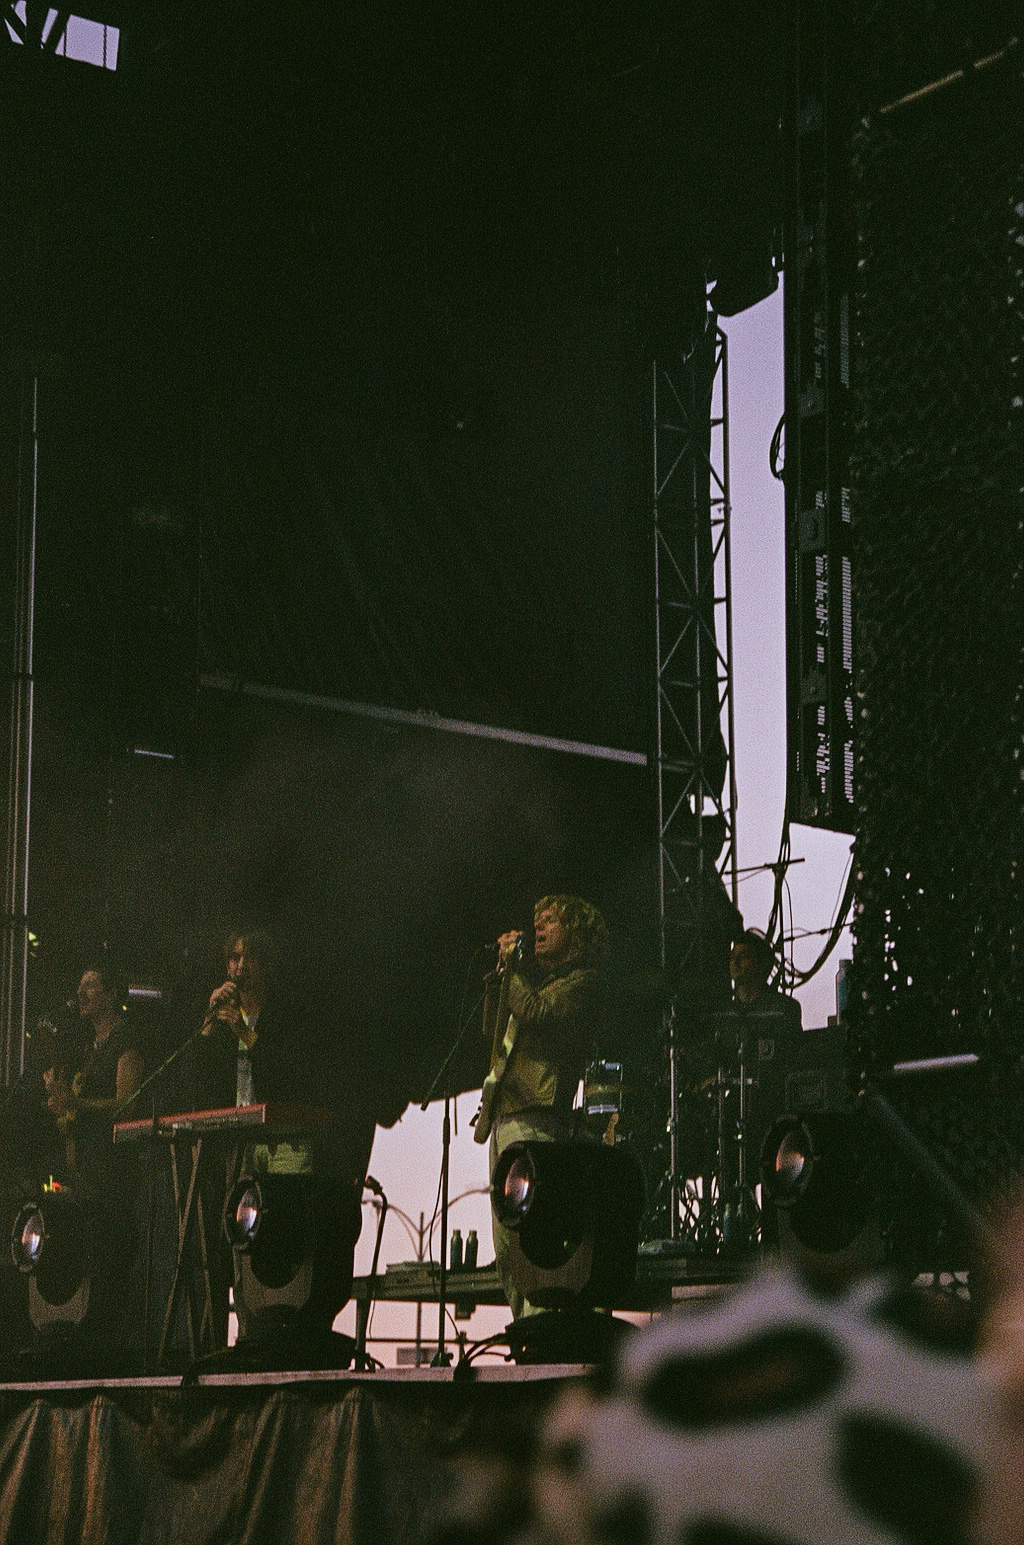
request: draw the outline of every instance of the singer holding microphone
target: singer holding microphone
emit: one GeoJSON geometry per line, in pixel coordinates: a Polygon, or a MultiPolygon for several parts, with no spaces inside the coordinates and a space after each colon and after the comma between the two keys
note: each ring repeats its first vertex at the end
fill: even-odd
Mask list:
{"type": "MultiPolygon", "coordinates": [[[[372,1120],[365,1147],[354,1153],[331,1048],[339,1033],[323,1023],[324,1008],[320,1000],[302,1001],[282,988],[277,945],[265,931],[233,931],[224,939],[225,980],[212,992],[197,1042],[195,1105],[209,1110],[263,1103],[326,1107],[333,1112],[334,1126],[318,1137],[256,1141],[246,1145],[246,1164],[251,1174],[297,1177],[288,1183],[307,1185],[313,1198],[317,1244],[309,1297],[293,1321],[295,1328],[322,1340],[351,1292],[352,1253],[361,1225],[360,1197],[373,1132],[372,1120]]],[[[220,1228],[223,1191],[209,1211],[216,1224],[207,1246],[221,1288],[215,1310],[219,1340],[223,1343],[227,1325],[227,1286],[231,1273],[230,1257],[220,1228]]]]}
{"type": "MultiPolygon", "coordinates": [[[[512,929],[498,937],[498,966],[487,979],[482,1026],[491,1043],[491,1062],[475,1127],[476,1142],[490,1141],[489,1167],[492,1178],[500,1155],[512,1143],[523,1141],[564,1141],[570,1136],[570,1112],[585,1065],[588,1046],[597,1028],[603,1000],[603,969],[608,947],[608,929],[596,907],[576,895],[547,895],[534,908],[534,960],[523,959],[521,932],[512,929]]],[[[496,1261],[508,1303],[516,1318],[535,1311],[514,1288],[509,1272],[509,1236],[491,1212],[496,1261]]]]}
{"type": "Polygon", "coordinates": [[[279,1053],[280,1032],[273,1009],[265,1016],[275,973],[276,951],[272,940],[264,932],[239,933],[233,931],[224,941],[226,980],[212,992],[201,1032],[202,1038],[208,1042],[202,1057],[210,1086],[203,1091],[204,1099],[216,1105],[250,1105],[258,1098],[283,1098],[276,1092],[256,1095],[258,1068],[260,1084],[279,1083],[278,1078],[269,1078],[266,1063],[279,1053]]]}

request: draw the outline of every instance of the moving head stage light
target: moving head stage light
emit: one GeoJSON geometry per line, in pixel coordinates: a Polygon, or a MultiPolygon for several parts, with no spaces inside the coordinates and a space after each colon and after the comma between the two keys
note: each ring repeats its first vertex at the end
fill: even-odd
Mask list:
{"type": "Polygon", "coordinates": [[[878,1198],[869,1170],[868,1128],[855,1113],[783,1115],[769,1128],[762,1147],[761,1162],[763,1238],[814,1277],[844,1279],[878,1263],[882,1245],[878,1198]]]}
{"type": "Polygon", "coordinates": [[[225,1205],[224,1227],[235,1258],[235,1303],[241,1338],[257,1331],[261,1317],[300,1309],[308,1302],[312,1279],[314,1221],[308,1176],[265,1175],[259,1178],[245,1177],[232,1190],[225,1205]]]}
{"type": "Polygon", "coordinates": [[[237,1355],[219,1354],[230,1362],[250,1360],[266,1366],[348,1366],[355,1346],[350,1337],[332,1333],[331,1325],[351,1294],[354,1249],[361,1219],[358,1196],[349,1186],[306,1174],[262,1174],[242,1177],[227,1196],[223,1217],[224,1231],[232,1252],[234,1271],[234,1303],[238,1321],[237,1355]]]}
{"type": "Polygon", "coordinates": [[[621,1330],[621,1323],[590,1311],[613,1306],[634,1283],[640,1218],[644,1207],[644,1185],[637,1163],[625,1147],[591,1143],[524,1142],[511,1145],[498,1160],[490,1190],[496,1218],[509,1232],[513,1284],[530,1304],[550,1312],[520,1317],[508,1328],[509,1343],[518,1361],[603,1361],[621,1330]]]}
{"type": "Polygon", "coordinates": [[[98,1211],[84,1205],[69,1191],[50,1190],[22,1204],[14,1219],[10,1237],[10,1255],[14,1266],[27,1280],[27,1311],[34,1335],[33,1343],[24,1349],[25,1367],[59,1358],[63,1367],[71,1363],[80,1369],[119,1366],[133,1355],[130,1320],[138,1296],[133,1293],[136,1235],[130,1219],[114,1210],[98,1211]]]}

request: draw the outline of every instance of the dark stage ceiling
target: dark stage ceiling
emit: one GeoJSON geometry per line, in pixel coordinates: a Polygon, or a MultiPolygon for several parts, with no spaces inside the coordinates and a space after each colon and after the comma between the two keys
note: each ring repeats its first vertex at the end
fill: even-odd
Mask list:
{"type": "Polygon", "coordinates": [[[12,492],[18,371],[29,360],[40,374],[36,808],[31,883],[39,997],[70,976],[86,943],[104,937],[168,982],[209,977],[218,926],[239,914],[269,920],[291,937],[305,975],[331,981],[331,1014],[355,1026],[365,1059],[395,1058],[400,1096],[419,1083],[446,1040],[468,953],[542,889],[582,887],[605,907],[633,964],[652,947],[654,818],[642,768],[414,731],[372,730],[345,717],[196,690],[202,676],[438,714],[646,752],[653,701],[648,415],[649,361],[687,346],[712,280],[737,294],[769,272],[779,218],[780,6],[293,4],[116,6],[106,18],[122,27],[116,72],[0,46],[5,217],[0,242],[0,300],[11,364],[4,459],[12,492]],[[143,766],[131,753],[147,739],[175,751],[174,769],[143,766]]]}

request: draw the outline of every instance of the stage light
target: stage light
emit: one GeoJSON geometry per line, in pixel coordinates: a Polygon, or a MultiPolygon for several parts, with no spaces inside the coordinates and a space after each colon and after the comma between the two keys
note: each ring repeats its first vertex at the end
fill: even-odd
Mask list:
{"type": "Polygon", "coordinates": [[[304,1175],[266,1175],[257,1180],[249,1176],[239,1181],[228,1197],[224,1215],[225,1232],[233,1251],[246,1263],[240,1268],[240,1259],[236,1259],[236,1296],[240,1282],[244,1284],[250,1275],[259,1287],[275,1293],[287,1290],[279,1301],[298,1308],[308,1295],[313,1249],[311,1177],[304,1175]]]}
{"type": "Polygon", "coordinates": [[[91,1286],[90,1255],[86,1218],[73,1199],[62,1193],[53,1193],[38,1201],[29,1201],[20,1208],[15,1218],[11,1234],[11,1254],[14,1265],[28,1278],[28,1309],[33,1326],[40,1331],[80,1325],[88,1312],[91,1286]]]}
{"type": "Polygon", "coordinates": [[[225,1230],[232,1249],[251,1250],[263,1215],[263,1200],[259,1186],[255,1181],[244,1180],[235,1188],[228,1200],[225,1211],[225,1230]]]}
{"type": "Polygon", "coordinates": [[[497,1218],[510,1233],[512,1269],[516,1287],[532,1304],[552,1308],[572,1303],[609,1306],[634,1282],[639,1221],[643,1205],[643,1181],[636,1162],[624,1146],[584,1143],[529,1142],[511,1145],[499,1158],[492,1185],[492,1200],[497,1218]]]}
{"type": "Polygon", "coordinates": [[[791,1206],[805,1193],[811,1181],[815,1165],[814,1147],[810,1132],[802,1121],[787,1122],[783,1129],[778,1130],[773,1161],[769,1160],[769,1169],[762,1182],[773,1201],[780,1206],[791,1206]]]}
{"type": "Polygon", "coordinates": [[[863,1125],[856,1114],[831,1113],[780,1117],[766,1133],[761,1159],[763,1242],[775,1246],[812,1276],[840,1280],[876,1264],[881,1251],[881,1232],[863,1125]]]}
{"type": "Polygon", "coordinates": [[[38,1266],[46,1236],[43,1215],[37,1204],[29,1203],[19,1212],[14,1225],[11,1242],[13,1262],[21,1272],[31,1272],[38,1266]]]}
{"type": "Polygon", "coordinates": [[[504,1332],[515,1360],[528,1363],[607,1363],[629,1324],[596,1310],[615,1306],[635,1280],[639,1222],[645,1200],[641,1171],[626,1147],[593,1142],[562,1143],[528,1142],[511,1145],[499,1158],[491,1185],[492,1203],[497,1219],[508,1231],[510,1272],[515,1289],[540,1313],[521,1315],[504,1332]]]}
{"type": "Polygon", "coordinates": [[[495,1206],[500,1221],[507,1227],[517,1227],[527,1214],[531,1205],[535,1190],[536,1170],[529,1151],[515,1156],[505,1173],[500,1195],[496,1199],[495,1206]]]}
{"type": "Polygon", "coordinates": [[[233,1255],[234,1303],[238,1321],[238,1346],[215,1356],[218,1366],[264,1368],[347,1367],[355,1345],[351,1338],[331,1331],[332,1322],[351,1294],[354,1249],[362,1218],[355,1189],[304,1173],[247,1175],[227,1195],[222,1224],[233,1255]]]}

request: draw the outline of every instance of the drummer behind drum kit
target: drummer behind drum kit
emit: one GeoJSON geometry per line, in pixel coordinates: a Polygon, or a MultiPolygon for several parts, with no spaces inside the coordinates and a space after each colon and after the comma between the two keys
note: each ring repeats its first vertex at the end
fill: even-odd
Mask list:
{"type": "MultiPolygon", "coordinates": [[[[845,1112],[852,1108],[844,1061],[845,1031],[839,1026],[803,1031],[779,1009],[729,1010],[702,1017],[696,1053],[686,1058],[690,1074],[679,1079],[676,1115],[678,1175],[662,1177],[649,1217],[659,1216],[668,1197],[679,1197],[681,1232],[671,1240],[653,1239],[641,1248],[644,1253],[661,1253],[674,1247],[686,1254],[742,1257],[757,1249],[762,1237],[761,1171],[765,1158],[761,1150],[782,1119],[845,1112]]],[[[602,1059],[591,1062],[585,1071],[578,1135],[590,1141],[612,1143],[636,1136],[637,1093],[621,1061],[602,1059]]]]}
{"type": "Polygon", "coordinates": [[[642,1248],[651,1254],[676,1248],[686,1254],[744,1257],[757,1249],[762,1240],[761,1172],[766,1159],[761,1149],[782,1118],[848,1111],[852,1104],[846,1083],[844,1055],[845,1031],[839,1026],[805,1031],[794,1025],[780,1009],[723,1011],[703,1017],[696,1054],[687,1058],[691,1075],[680,1077],[676,1106],[678,1174],[663,1177],[652,1213],[658,1216],[658,1201],[679,1200],[678,1238],[651,1241],[642,1248]]]}

